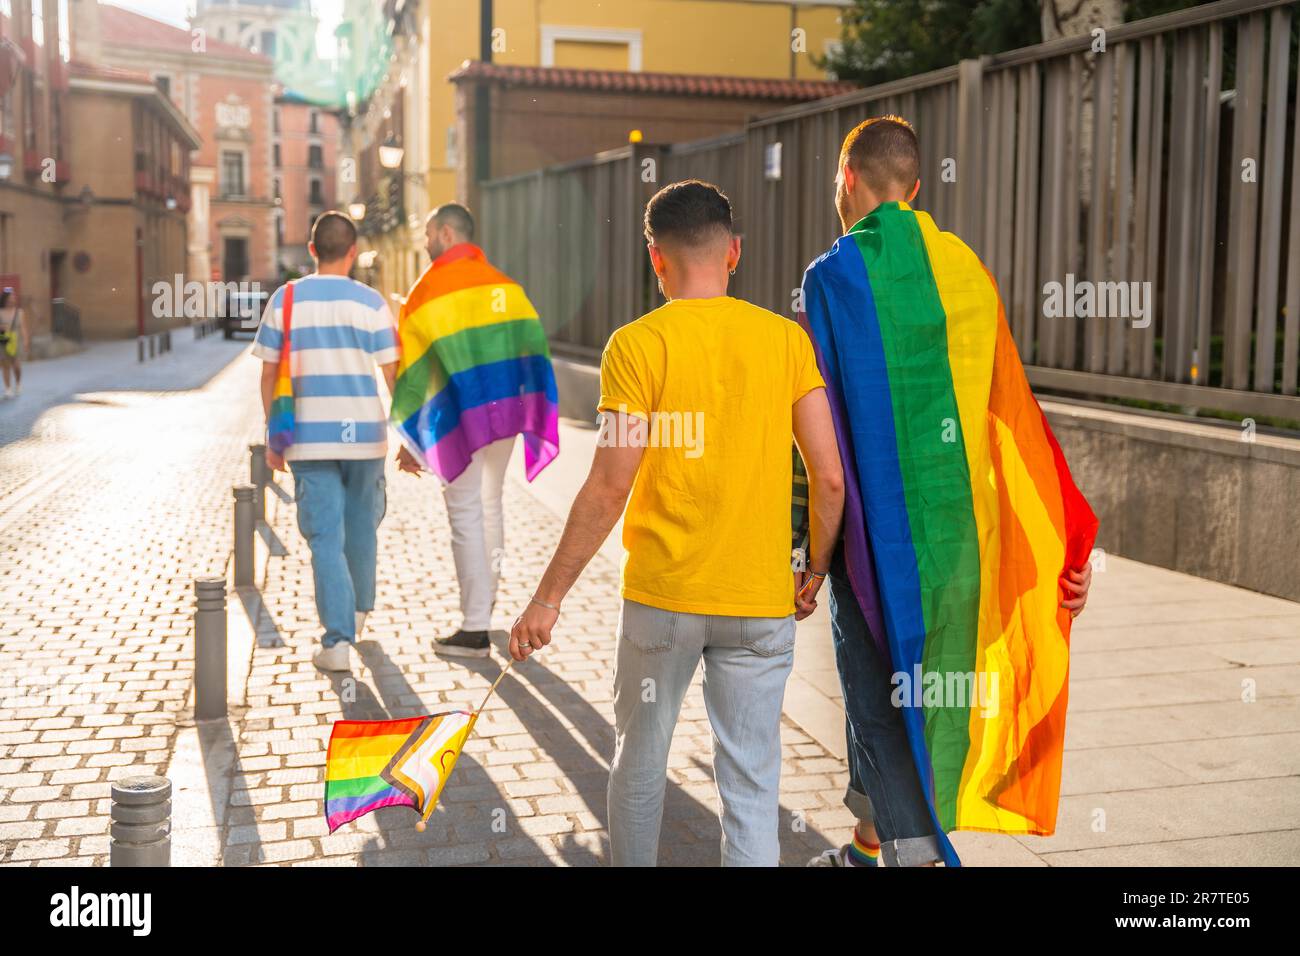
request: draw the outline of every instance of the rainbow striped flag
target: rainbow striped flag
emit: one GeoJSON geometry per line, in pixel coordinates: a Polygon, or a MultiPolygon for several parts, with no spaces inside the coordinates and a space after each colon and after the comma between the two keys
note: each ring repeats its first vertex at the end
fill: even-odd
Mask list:
{"type": "Polygon", "coordinates": [[[423,821],[432,812],[477,718],[472,712],[453,711],[430,716],[374,721],[343,720],[334,722],[327,753],[325,789],[325,816],[330,833],[346,823],[382,807],[407,806],[418,810],[423,821]]]}
{"type": "Polygon", "coordinates": [[[294,290],[294,285],[291,281],[285,286],[281,310],[283,337],[271,405],[268,415],[267,440],[268,447],[277,454],[282,454],[293,443],[295,423],[294,395],[292,390],[290,330],[294,290]]]}
{"type": "Polygon", "coordinates": [[[1048,835],[1056,828],[1068,685],[1070,613],[1059,606],[1065,594],[1058,581],[1066,568],[1082,569],[1089,559],[1098,521],[1076,487],[1052,432],[1030,389],[993,281],[975,254],[954,235],[939,232],[930,216],[900,203],[886,203],[867,216],[810,266],[804,276],[802,321],[812,337],[826,382],[846,471],[845,554],[849,579],[873,634],[891,658],[912,752],[948,864],[960,863],[946,835],[953,829],[1048,835]]]}
{"type": "Polygon", "coordinates": [[[524,434],[526,478],[531,481],[558,453],[558,396],[546,336],[536,312],[519,285],[490,265],[479,247],[466,242],[447,251],[424,273],[400,312],[399,327],[402,354],[390,419],[409,450],[428,468],[449,482],[464,470],[476,450],[498,439],[524,434]]]}

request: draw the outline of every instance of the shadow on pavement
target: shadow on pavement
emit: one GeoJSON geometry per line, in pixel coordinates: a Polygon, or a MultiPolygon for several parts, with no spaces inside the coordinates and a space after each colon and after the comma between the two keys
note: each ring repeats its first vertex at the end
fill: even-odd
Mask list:
{"type": "Polygon", "coordinates": [[[257,648],[271,648],[284,646],[284,641],[272,614],[261,597],[262,589],[253,587],[238,587],[231,589],[239,600],[254,632],[257,648]]]}
{"type": "Polygon", "coordinates": [[[282,557],[288,554],[288,548],[279,537],[272,526],[268,522],[258,521],[256,530],[266,545],[270,555],[274,557],[282,557]]]}
{"type": "MultiPolygon", "coordinates": [[[[416,816],[407,808],[386,808],[373,813],[381,831],[379,837],[369,836],[359,852],[362,866],[489,863],[489,844],[495,845],[500,855],[527,860],[545,855],[541,847],[526,835],[503,840],[492,824],[510,820],[509,797],[500,791],[472,752],[464,752],[423,834],[415,829],[416,816]]],[[[356,648],[371,676],[375,690],[353,675],[330,675],[330,679],[346,719],[382,720],[418,715],[428,712],[423,700],[377,641],[363,639],[356,648]]]]}
{"type": "MultiPolygon", "coordinates": [[[[524,670],[515,670],[498,686],[497,697],[524,722],[535,742],[573,784],[577,794],[604,830],[608,829],[607,795],[608,769],[614,746],[613,726],[580,693],[553,672],[537,657],[524,670]],[[573,730],[567,729],[555,715],[556,710],[573,725],[573,730]],[[573,737],[574,730],[585,740],[586,748],[573,737]]],[[[670,779],[666,788],[659,865],[719,865],[721,831],[716,808],[700,802],[670,779]]],[[[817,831],[792,827],[792,823],[802,824],[802,816],[781,808],[782,861],[801,863],[832,844],[817,831]]],[[[601,856],[567,836],[560,857],[570,865],[602,864],[608,860],[607,838],[602,837],[601,856]]],[[[501,669],[495,661],[470,659],[456,661],[491,682],[501,669]]],[[[507,656],[507,633],[495,630],[492,635],[502,659],[507,656]]],[[[712,776],[710,763],[696,759],[697,765],[712,776]]]]}
{"type": "MultiPolygon", "coordinates": [[[[256,783],[247,776],[240,759],[234,733],[231,724],[239,719],[230,715],[226,718],[195,722],[207,793],[211,804],[211,819],[216,825],[215,837],[220,846],[214,848],[222,866],[241,866],[261,861],[261,844],[256,817],[256,808],[248,797],[256,783]]],[[[183,839],[185,835],[178,833],[173,837],[183,839]]]]}

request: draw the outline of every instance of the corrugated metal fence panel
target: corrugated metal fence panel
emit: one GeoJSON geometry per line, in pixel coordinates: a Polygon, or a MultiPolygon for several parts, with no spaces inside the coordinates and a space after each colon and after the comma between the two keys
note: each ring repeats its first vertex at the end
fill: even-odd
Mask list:
{"type": "MultiPolygon", "coordinates": [[[[486,243],[492,257],[527,286],[558,346],[594,355],[615,328],[661,302],[640,234],[644,202],[661,185],[691,177],[717,183],[731,197],[744,247],[732,293],[789,316],[803,270],[842,230],[833,204],[838,153],[843,136],[863,118],[894,111],[914,123],[922,149],[922,187],[915,204],[976,248],[997,281],[1025,363],[1072,373],[1039,379],[1085,383],[1097,394],[1129,397],[1138,392],[1175,402],[1203,387],[1207,407],[1217,387],[1295,396],[1300,367],[1300,126],[1294,119],[1300,84],[1290,82],[1293,4],[1277,0],[1222,1],[1110,29],[1105,51],[1093,50],[1093,37],[1070,37],[754,118],[741,133],[667,147],[638,144],[584,161],[483,185],[486,243]],[[1045,286],[1059,282],[1068,293],[1070,281],[1127,284],[1129,316],[1045,316],[1045,286]],[[1143,328],[1137,305],[1152,321],[1143,328]]],[[[1300,411],[1277,397],[1258,407],[1300,411]]],[[[1249,398],[1233,394],[1223,407],[1249,407],[1249,398]]],[[[1093,285],[1094,306],[1110,295],[1093,285]]]]}
{"type": "Polygon", "coordinates": [[[1288,89],[1291,36],[1291,11],[1285,7],[1271,11],[1269,28],[1268,78],[1265,106],[1265,135],[1262,159],[1262,214],[1258,244],[1258,279],[1255,321],[1255,371],[1253,387],[1257,391],[1274,391],[1281,234],[1282,226],[1286,131],[1288,123],[1288,89]]]}
{"type": "Polygon", "coordinates": [[[1239,166],[1232,177],[1231,208],[1229,224],[1227,281],[1229,298],[1225,303],[1224,333],[1223,383],[1226,388],[1245,389],[1250,387],[1250,352],[1259,196],[1257,180],[1245,181],[1249,164],[1258,165],[1260,141],[1263,86],[1265,16],[1256,13],[1237,25],[1236,88],[1233,105],[1234,121],[1232,153],[1234,165],[1239,166]]]}
{"type": "Polygon", "coordinates": [[[1297,376],[1300,364],[1300,69],[1298,69],[1293,100],[1297,120],[1294,124],[1290,186],[1290,224],[1288,244],[1287,294],[1283,346],[1284,350],[1282,366],[1282,394],[1295,395],[1297,391],[1297,376]]]}

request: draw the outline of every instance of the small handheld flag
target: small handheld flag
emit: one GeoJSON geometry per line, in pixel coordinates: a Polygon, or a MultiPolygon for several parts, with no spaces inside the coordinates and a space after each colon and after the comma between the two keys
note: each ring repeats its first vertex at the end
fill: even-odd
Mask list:
{"type": "Polygon", "coordinates": [[[375,721],[347,720],[335,721],[328,748],[325,787],[325,816],[330,833],[347,823],[384,806],[409,806],[421,814],[415,829],[423,831],[482,709],[513,664],[512,660],[495,680],[477,711],[453,711],[427,716],[375,721]]]}

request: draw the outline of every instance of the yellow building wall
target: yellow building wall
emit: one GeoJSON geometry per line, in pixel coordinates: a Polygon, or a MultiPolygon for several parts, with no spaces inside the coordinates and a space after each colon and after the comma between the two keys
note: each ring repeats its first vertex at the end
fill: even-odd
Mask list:
{"type": "MultiPolygon", "coordinates": [[[[640,31],[642,71],[782,78],[825,79],[811,57],[824,55],[827,42],[839,40],[841,4],[769,2],[763,0],[583,0],[495,0],[495,27],[504,30],[504,48],[493,55],[497,63],[534,66],[542,64],[543,27],[640,31]],[[803,52],[793,51],[795,29],[803,31],[799,38],[803,52]]],[[[428,124],[430,168],[426,180],[431,207],[453,199],[456,191],[455,169],[447,163],[447,129],[455,123],[454,86],[445,79],[466,60],[479,57],[478,0],[424,0],[425,34],[430,38],[428,124]]],[[[557,41],[555,66],[603,69],[627,69],[629,53],[627,46],[580,41],[557,41]]]]}
{"type": "Polygon", "coordinates": [[[561,41],[556,44],[553,65],[557,67],[627,71],[630,67],[630,52],[627,46],[607,43],[572,41],[561,41]]]}

